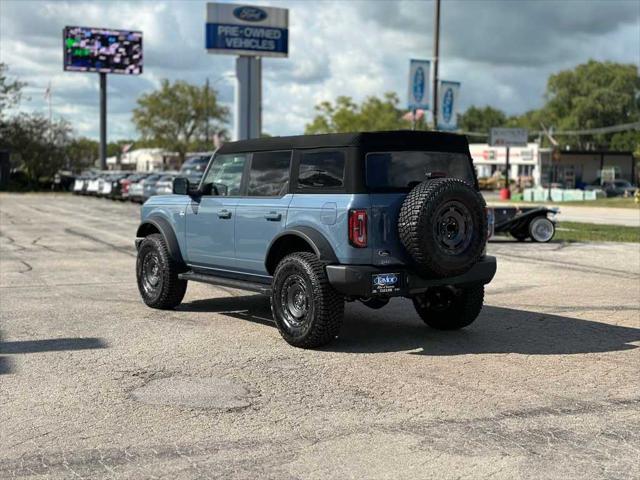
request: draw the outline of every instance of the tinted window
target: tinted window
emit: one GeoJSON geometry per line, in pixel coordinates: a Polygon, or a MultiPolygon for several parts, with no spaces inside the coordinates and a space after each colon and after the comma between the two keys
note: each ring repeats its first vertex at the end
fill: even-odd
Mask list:
{"type": "Polygon", "coordinates": [[[203,183],[204,184],[214,184],[218,190],[219,194],[225,196],[234,196],[239,195],[243,172],[246,159],[246,154],[230,154],[226,155],[220,155],[215,157],[203,183]]]}
{"type": "Polygon", "coordinates": [[[474,178],[470,160],[468,156],[460,153],[432,152],[408,151],[402,152],[369,153],[366,157],[366,174],[367,186],[372,189],[391,190],[403,190],[408,189],[425,180],[428,173],[442,172],[447,176],[462,179],[473,185],[474,178]]]}
{"type": "Polygon", "coordinates": [[[286,193],[288,185],[291,151],[283,151],[279,152],[271,152],[257,153],[253,154],[249,178],[248,196],[280,196],[286,193]]]}
{"type": "Polygon", "coordinates": [[[301,156],[298,181],[299,188],[338,188],[343,186],[344,182],[344,174],[345,160],[344,153],[340,151],[328,151],[324,152],[303,153],[301,156]]]}

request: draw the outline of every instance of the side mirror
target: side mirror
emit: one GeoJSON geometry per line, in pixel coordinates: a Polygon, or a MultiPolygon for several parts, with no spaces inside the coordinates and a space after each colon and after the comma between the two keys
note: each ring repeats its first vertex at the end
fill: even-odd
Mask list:
{"type": "Polygon", "coordinates": [[[189,179],[182,177],[176,177],[173,181],[173,193],[179,195],[187,195],[189,191],[189,179]]]}

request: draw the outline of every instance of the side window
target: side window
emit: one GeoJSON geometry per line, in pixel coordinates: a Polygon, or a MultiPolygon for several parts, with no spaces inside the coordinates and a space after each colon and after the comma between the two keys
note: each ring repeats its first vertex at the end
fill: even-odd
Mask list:
{"type": "Polygon", "coordinates": [[[239,195],[243,172],[247,156],[246,154],[229,154],[216,156],[202,184],[214,184],[217,188],[221,196],[235,196],[239,195]]]}
{"type": "Polygon", "coordinates": [[[279,196],[284,195],[287,191],[291,158],[291,151],[280,151],[276,152],[262,152],[253,154],[249,176],[249,180],[247,196],[279,196]]]}
{"type": "Polygon", "coordinates": [[[344,177],[345,159],[344,152],[340,151],[321,151],[323,152],[302,153],[300,157],[300,163],[298,181],[298,187],[302,189],[313,188],[324,189],[339,188],[344,186],[344,177]]]}

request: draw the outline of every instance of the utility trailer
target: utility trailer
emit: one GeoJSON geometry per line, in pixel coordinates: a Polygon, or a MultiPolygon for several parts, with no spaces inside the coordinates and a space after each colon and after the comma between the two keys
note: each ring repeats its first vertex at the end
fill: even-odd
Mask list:
{"type": "Polygon", "coordinates": [[[508,233],[519,241],[524,241],[529,238],[536,242],[547,243],[555,236],[555,216],[559,213],[559,209],[539,206],[537,207],[493,207],[494,217],[494,233],[499,234],[503,234],[508,233]]]}

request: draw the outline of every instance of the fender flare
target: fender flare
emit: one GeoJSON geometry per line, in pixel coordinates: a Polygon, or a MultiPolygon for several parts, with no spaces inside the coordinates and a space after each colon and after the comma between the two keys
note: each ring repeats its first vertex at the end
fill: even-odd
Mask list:
{"type": "Polygon", "coordinates": [[[270,243],[267,249],[267,254],[265,258],[265,267],[268,272],[272,273],[276,265],[272,265],[274,257],[278,252],[278,246],[284,237],[293,236],[300,238],[310,245],[314,252],[321,261],[328,263],[339,263],[338,259],[331,245],[324,235],[312,227],[304,226],[300,226],[284,230],[277,235],[270,243]]]}
{"type": "MultiPolygon", "coordinates": [[[[181,252],[179,244],[173,228],[168,220],[158,215],[152,215],[143,221],[139,226],[136,233],[136,237],[139,238],[144,237],[148,235],[147,230],[152,227],[160,232],[164,239],[169,251],[170,256],[173,260],[181,265],[185,265],[181,252]]],[[[136,240],[136,247],[140,243],[136,240]]]]}

